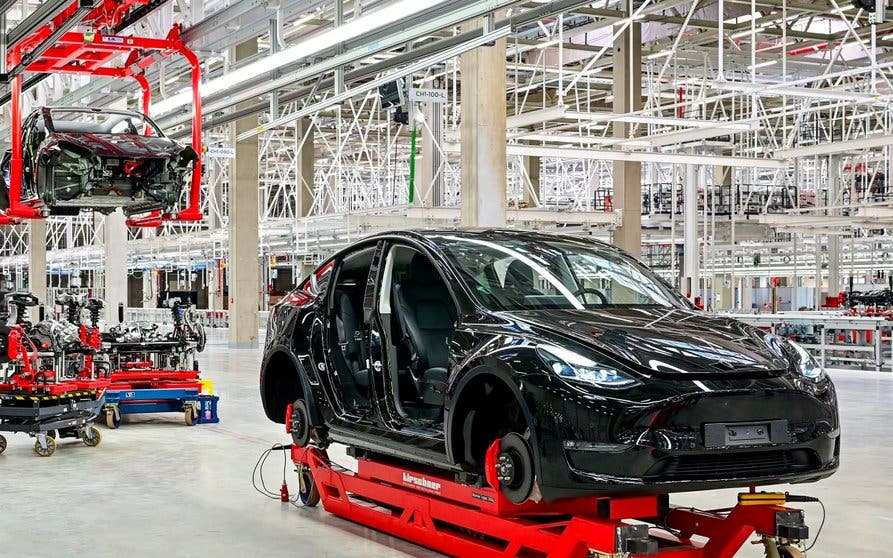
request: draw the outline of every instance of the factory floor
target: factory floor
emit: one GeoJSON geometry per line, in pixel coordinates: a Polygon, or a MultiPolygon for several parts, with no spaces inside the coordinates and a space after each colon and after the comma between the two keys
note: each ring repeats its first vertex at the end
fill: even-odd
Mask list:
{"type": "MultiPolygon", "coordinates": [[[[261,409],[257,386],[261,350],[228,350],[222,331],[216,331],[200,360],[206,377],[213,379],[220,398],[220,423],[186,428],[180,415],[142,415],[125,418],[121,429],[113,431],[102,426],[103,443],[94,449],[72,440],[63,440],[54,456],[40,459],[32,451],[33,442],[24,435],[8,435],[9,447],[0,459],[0,557],[98,556],[155,557],[359,557],[437,556],[424,549],[328,515],[322,508],[301,509],[266,498],[252,488],[251,474],[259,455],[274,443],[289,441],[281,426],[267,421],[261,409]]],[[[840,396],[843,427],[842,466],[837,474],[821,483],[787,487],[791,491],[820,497],[829,515],[816,548],[807,555],[811,558],[868,557],[893,556],[893,447],[889,434],[893,419],[893,373],[831,371],[840,396]]],[[[671,500],[678,505],[713,508],[732,505],[736,491],[678,494],[671,500]]],[[[266,470],[267,485],[278,491],[283,467],[283,453],[271,454],[266,470]]],[[[804,504],[813,535],[822,517],[817,504],[804,504]]],[[[350,465],[342,447],[329,452],[336,461],[350,465]]],[[[739,556],[763,556],[761,551],[749,545],[739,556]]],[[[286,474],[293,491],[298,484],[289,467],[286,474]]]]}

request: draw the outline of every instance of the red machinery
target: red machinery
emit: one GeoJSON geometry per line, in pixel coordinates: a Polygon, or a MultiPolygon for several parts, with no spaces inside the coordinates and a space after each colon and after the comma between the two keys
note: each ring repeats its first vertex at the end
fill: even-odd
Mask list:
{"type": "Polygon", "coordinates": [[[157,335],[157,325],[147,330],[133,331],[120,324],[104,335],[105,354],[110,357],[111,381],[103,410],[107,426],[114,429],[120,427],[122,414],[169,412],[182,412],[188,426],[208,422],[218,422],[216,408],[217,397],[204,391],[210,391],[210,381],[202,379],[195,353],[203,351],[206,340],[203,326],[192,318],[193,308],[173,298],[169,302],[175,331],[165,336],[157,335]]]}
{"type": "Polygon", "coordinates": [[[152,91],[143,72],[160,58],[180,53],[191,67],[193,101],[192,130],[192,147],[199,157],[194,166],[188,207],[172,215],[154,211],[142,217],[128,220],[128,226],[158,227],[165,221],[201,221],[200,196],[202,139],[202,109],[200,92],[201,72],[198,57],[180,40],[180,26],[175,26],[165,39],[113,35],[100,32],[117,28],[132,11],[158,4],[152,0],[104,0],[94,9],[93,3],[80,0],[72,3],[48,23],[9,49],[7,60],[11,83],[12,155],[10,173],[10,206],[5,214],[0,214],[0,224],[10,224],[22,219],[39,219],[44,217],[37,200],[21,202],[22,168],[22,118],[21,109],[22,75],[24,71],[46,73],[78,73],[117,78],[134,78],[141,87],[143,112],[148,114],[152,91]],[[83,33],[66,31],[77,25],[90,26],[95,32],[83,33]],[[108,66],[122,53],[128,55],[122,66],[108,66]]]}
{"type": "Polygon", "coordinates": [[[676,558],[732,558],[755,532],[771,557],[796,558],[805,556],[798,543],[809,536],[802,511],[783,506],[786,501],[813,501],[805,497],[792,497],[778,493],[740,493],[738,505],[730,509],[705,511],[670,506],[668,495],[575,498],[552,502],[512,504],[496,489],[498,442],[491,446],[486,457],[486,485],[476,486],[459,483],[439,473],[424,472],[367,458],[354,452],[359,461],[356,473],[332,463],[323,448],[291,446],[291,458],[297,466],[301,487],[298,495],[306,505],[314,506],[321,500],[327,512],[452,556],[483,558],[509,557],[582,558],[594,555],[610,557],[669,556],[676,558]]]}
{"type": "MultiPolygon", "coordinates": [[[[0,381],[0,431],[23,432],[36,439],[34,451],[44,457],[52,455],[56,448],[55,438],[78,438],[91,447],[100,444],[101,435],[90,423],[100,414],[105,390],[109,384],[107,370],[97,365],[93,358],[101,344],[96,328],[84,326],[75,329],[79,335],[68,336],[64,348],[57,343],[65,334],[46,336],[28,321],[25,308],[38,305],[36,297],[26,293],[6,293],[3,302],[15,310],[13,325],[0,325],[0,344],[5,344],[0,360],[3,365],[0,381]]],[[[7,440],[0,434],[0,454],[6,449],[7,440]]]]}

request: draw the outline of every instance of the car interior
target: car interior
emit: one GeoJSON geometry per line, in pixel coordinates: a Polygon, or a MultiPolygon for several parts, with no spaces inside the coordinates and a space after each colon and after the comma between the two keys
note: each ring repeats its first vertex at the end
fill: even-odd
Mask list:
{"type": "Polygon", "coordinates": [[[489,307],[496,309],[525,309],[529,310],[563,308],[568,307],[570,299],[576,298],[580,302],[590,307],[596,307],[608,304],[608,294],[604,282],[599,278],[600,270],[560,257],[550,250],[541,250],[518,255],[510,255],[484,247],[472,245],[451,248],[450,253],[470,285],[489,307]]]}
{"type": "Polygon", "coordinates": [[[457,312],[450,292],[431,260],[424,254],[408,246],[396,245],[390,250],[386,264],[380,306],[383,322],[391,328],[385,337],[391,341],[388,351],[392,368],[391,375],[396,401],[406,418],[432,423],[442,422],[445,389],[449,371],[449,344],[455,331],[457,312]]]}
{"type": "Polygon", "coordinates": [[[343,402],[350,411],[360,411],[368,407],[370,377],[369,368],[365,365],[368,361],[367,348],[365,344],[362,306],[368,276],[374,253],[374,246],[345,257],[339,269],[332,294],[330,309],[333,318],[329,346],[343,394],[343,402]]]}

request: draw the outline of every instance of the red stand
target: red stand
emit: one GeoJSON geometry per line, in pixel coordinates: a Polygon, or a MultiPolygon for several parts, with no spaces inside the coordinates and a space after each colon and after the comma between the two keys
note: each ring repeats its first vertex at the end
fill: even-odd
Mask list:
{"type": "MultiPolygon", "coordinates": [[[[576,498],[552,502],[513,504],[490,486],[473,487],[439,475],[425,473],[361,458],[355,473],[329,461],[326,451],[314,447],[300,448],[292,446],[292,458],[304,478],[309,473],[325,509],[335,515],[452,556],[483,558],[509,557],[580,558],[591,556],[592,551],[606,555],[643,556],[671,556],[675,558],[732,558],[754,533],[772,539],[771,544],[787,544],[790,524],[794,523],[794,532],[805,538],[806,530],[799,511],[776,505],[738,505],[730,510],[705,511],[669,507],[666,495],[576,498]],[[660,519],[677,534],[655,525],[660,519]],[[708,542],[691,540],[696,534],[708,542]]],[[[487,471],[495,473],[496,443],[487,454],[487,471]]]]}

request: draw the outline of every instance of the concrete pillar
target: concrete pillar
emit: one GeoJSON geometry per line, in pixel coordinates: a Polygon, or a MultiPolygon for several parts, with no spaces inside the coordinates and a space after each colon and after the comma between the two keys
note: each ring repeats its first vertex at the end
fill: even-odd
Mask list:
{"type": "Polygon", "coordinates": [[[443,122],[441,105],[436,103],[425,103],[420,107],[425,123],[419,126],[420,140],[420,157],[416,161],[415,205],[438,206],[443,204],[443,173],[441,168],[443,163],[443,122]]]}
{"type": "MultiPolygon", "coordinates": [[[[613,165],[613,205],[616,211],[621,212],[622,224],[613,233],[613,243],[635,256],[640,256],[642,235],[641,228],[641,162],[615,161],[613,165]]],[[[619,114],[641,109],[641,23],[635,22],[617,37],[614,43],[613,98],[613,112],[619,114]]],[[[615,138],[628,138],[631,123],[613,122],[613,134],[615,138]]],[[[629,5],[628,10],[632,13],[632,0],[628,0],[629,5]]]]}
{"type": "Polygon", "coordinates": [[[822,255],[822,249],[821,236],[816,234],[815,275],[815,309],[820,310],[824,301],[823,294],[822,255]]]}
{"type": "Polygon", "coordinates": [[[120,304],[127,306],[127,233],[126,218],[122,210],[118,210],[104,217],[103,239],[104,261],[104,316],[107,324],[117,324],[119,316],[118,308],[120,304]]]}
{"type": "Polygon", "coordinates": [[[697,224],[698,208],[698,165],[686,165],[685,179],[683,184],[684,198],[683,206],[684,222],[684,248],[683,281],[682,290],[684,294],[689,294],[691,301],[699,295],[699,253],[697,224]]]}
{"type": "MultiPolygon", "coordinates": [[[[840,239],[839,235],[831,234],[827,236],[828,256],[828,296],[835,296],[840,292],[841,288],[839,269],[841,255],[840,250],[840,239]]],[[[828,163],[828,206],[838,205],[837,200],[840,190],[840,171],[841,161],[840,156],[830,156],[828,163]]],[[[828,210],[831,215],[839,215],[839,210],[828,210]]]]}
{"type": "Polygon", "coordinates": [[[741,277],[740,282],[740,307],[746,312],[751,311],[753,303],[753,282],[751,277],[741,277]]]}
{"type": "MultiPolygon", "coordinates": [[[[229,281],[229,347],[234,348],[252,348],[257,346],[259,337],[258,302],[261,290],[259,256],[259,193],[258,140],[256,136],[240,142],[234,141],[237,135],[258,126],[255,115],[237,120],[231,128],[232,142],[236,147],[236,158],[232,161],[231,184],[228,192],[229,200],[229,220],[228,227],[229,249],[228,277],[229,281]]],[[[256,38],[235,47],[235,61],[251,57],[258,52],[256,38]]]]}
{"type": "Polygon", "coordinates": [[[461,83],[462,117],[460,132],[461,136],[461,222],[464,226],[500,227],[505,225],[507,176],[506,140],[506,40],[501,38],[493,44],[479,47],[461,56],[462,79],[461,83]]]}
{"type": "Polygon", "coordinates": [[[46,241],[47,225],[46,220],[30,220],[28,224],[29,230],[29,285],[28,290],[37,296],[42,304],[46,304],[48,295],[47,282],[47,245],[46,241]]]}
{"type": "Polygon", "coordinates": [[[541,158],[537,156],[524,156],[523,160],[525,172],[528,178],[529,184],[525,183],[522,200],[528,207],[533,207],[537,205],[537,201],[541,196],[541,158]]]}
{"type": "Polygon", "coordinates": [[[218,294],[218,283],[222,284],[222,277],[220,277],[223,272],[218,265],[214,265],[212,264],[208,272],[208,283],[207,287],[208,293],[208,310],[223,310],[222,290],[218,294]]]}
{"type": "Polygon", "coordinates": [[[314,174],[315,154],[314,148],[315,144],[315,130],[311,118],[304,118],[297,121],[296,139],[299,143],[299,148],[297,152],[297,174],[296,179],[300,189],[297,199],[298,206],[296,211],[297,215],[303,217],[309,214],[313,204],[315,192],[314,174]]]}
{"type": "Polygon", "coordinates": [[[731,275],[724,274],[720,275],[715,275],[713,281],[713,291],[714,301],[713,308],[716,310],[730,310],[734,307],[733,294],[733,283],[731,275]]]}

